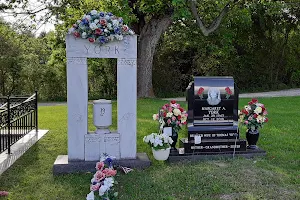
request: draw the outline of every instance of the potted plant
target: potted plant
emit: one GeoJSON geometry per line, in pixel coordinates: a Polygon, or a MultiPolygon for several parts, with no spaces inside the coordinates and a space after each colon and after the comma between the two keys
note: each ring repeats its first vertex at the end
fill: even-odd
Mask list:
{"type": "Polygon", "coordinates": [[[248,146],[249,149],[257,149],[256,143],[257,143],[259,136],[259,128],[262,128],[264,123],[268,122],[268,118],[266,116],[268,113],[264,105],[264,104],[259,103],[257,99],[252,99],[242,110],[239,114],[240,118],[240,122],[247,127],[246,138],[247,138],[248,146]]]}
{"type": "Polygon", "coordinates": [[[170,152],[170,144],[174,143],[173,142],[172,138],[171,138],[165,134],[161,134],[153,133],[152,134],[145,136],[143,139],[144,142],[149,144],[149,145],[152,149],[153,155],[156,160],[167,160],[169,156],[170,152]]]}
{"type": "Polygon", "coordinates": [[[162,106],[158,114],[154,114],[153,117],[154,120],[158,120],[160,124],[160,128],[163,129],[163,133],[167,134],[168,135],[172,138],[174,142],[171,144],[172,150],[176,150],[175,146],[176,146],[177,141],[178,137],[178,131],[181,130],[182,125],[186,125],[187,123],[187,119],[188,115],[186,111],[174,100],[173,100],[168,103],[162,106]]]}

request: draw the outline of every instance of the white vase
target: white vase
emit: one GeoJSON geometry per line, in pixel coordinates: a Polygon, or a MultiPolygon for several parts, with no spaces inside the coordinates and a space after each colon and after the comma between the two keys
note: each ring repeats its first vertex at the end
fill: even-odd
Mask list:
{"type": "Polygon", "coordinates": [[[168,136],[172,136],[172,127],[164,127],[163,129],[163,133],[167,135],[168,136]]]}
{"type": "Polygon", "coordinates": [[[170,152],[170,147],[166,149],[155,150],[152,148],[153,155],[156,160],[160,160],[164,161],[162,160],[167,160],[169,156],[170,152]]]}

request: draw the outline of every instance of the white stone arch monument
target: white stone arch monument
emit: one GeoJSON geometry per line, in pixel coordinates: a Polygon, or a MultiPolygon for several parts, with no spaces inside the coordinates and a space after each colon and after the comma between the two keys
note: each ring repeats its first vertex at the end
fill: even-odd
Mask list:
{"type": "Polygon", "coordinates": [[[137,110],[137,35],[125,36],[123,40],[111,42],[103,45],[96,43],[91,43],[86,39],[76,38],[72,35],[66,35],[66,42],[67,70],[67,92],[68,114],[68,161],[82,161],[87,160],[85,157],[85,136],[88,132],[88,73],[87,58],[117,58],[117,94],[118,116],[117,132],[120,136],[119,141],[119,153],[121,153],[115,157],[123,159],[135,159],[137,154],[136,145],[136,138],[137,128],[136,124],[137,110]]]}

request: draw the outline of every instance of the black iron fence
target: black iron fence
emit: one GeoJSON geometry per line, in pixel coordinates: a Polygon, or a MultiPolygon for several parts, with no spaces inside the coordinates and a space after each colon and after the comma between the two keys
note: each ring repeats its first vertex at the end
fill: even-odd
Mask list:
{"type": "Polygon", "coordinates": [[[17,96],[11,97],[12,96],[4,97],[0,97],[0,154],[7,149],[9,154],[11,153],[11,146],[32,130],[38,130],[38,117],[37,102],[38,98],[36,91],[32,96],[28,97],[21,96],[17,96]]]}

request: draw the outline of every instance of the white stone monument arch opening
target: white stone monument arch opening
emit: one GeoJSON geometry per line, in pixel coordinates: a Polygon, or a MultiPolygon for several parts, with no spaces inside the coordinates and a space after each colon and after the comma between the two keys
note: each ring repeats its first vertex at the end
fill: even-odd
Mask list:
{"type": "Polygon", "coordinates": [[[117,58],[117,95],[118,113],[117,134],[119,134],[119,155],[116,155],[117,158],[126,159],[135,159],[137,154],[136,147],[136,137],[137,129],[136,125],[137,99],[137,36],[125,36],[122,41],[117,41],[101,45],[98,43],[91,43],[87,40],[83,39],[77,39],[71,35],[67,35],[66,40],[67,72],[68,125],[68,161],[83,161],[87,160],[85,154],[86,149],[85,138],[88,133],[88,73],[87,58],[117,58]]]}

